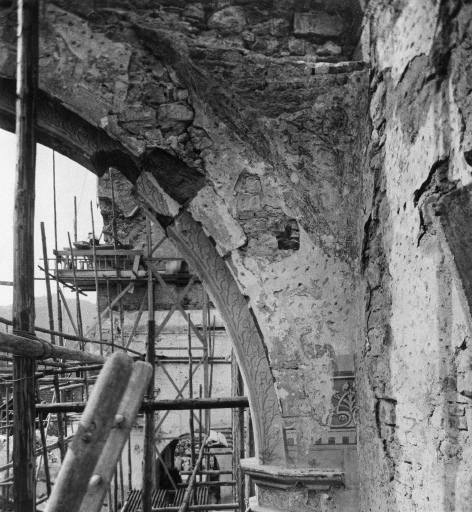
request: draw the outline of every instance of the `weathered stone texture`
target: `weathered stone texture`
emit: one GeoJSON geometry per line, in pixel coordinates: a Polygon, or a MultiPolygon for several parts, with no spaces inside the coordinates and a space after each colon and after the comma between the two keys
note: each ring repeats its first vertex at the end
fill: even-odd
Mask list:
{"type": "Polygon", "coordinates": [[[457,7],[425,1],[404,3],[379,1],[370,6],[371,39],[375,57],[370,110],[371,136],[364,167],[370,169],[364,179],[365,223],[362,262],[365,285],[365,341],[358,346],[359,427],[362,511],[465,511],[469,509],[471,471],[468,427],[469,403],[462,393],[468,385],[464,370],[470,360],[467,310],[461,304],[461,287],[447,241],[442,237],[435,216],[442,215],[437,202],[472,181],[464,154],[469,145],[468,126],[470,93],[459,87],[470,64],[470,57],[465,57],[464,48],[470,46],[470,6],[457,7]]]}

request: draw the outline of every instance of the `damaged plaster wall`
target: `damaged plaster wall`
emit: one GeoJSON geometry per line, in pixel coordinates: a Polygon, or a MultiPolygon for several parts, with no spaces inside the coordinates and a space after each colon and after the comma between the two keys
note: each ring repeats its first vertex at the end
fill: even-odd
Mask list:
{"type": "MultiPolygon", "coordinates": [[[[359,410],[359,441],[362,511],[467,511],[472,493],[469,438],[471,382],[470,321],[451,251],[438,223],[441,199],[471,183],[471,133],[470,54],[472,7],[464,2],[373,0],[365,3],[364,39],[357,45],[362,14],[358,1],[285,0],[254,2],[225,0],[194,2],[163,0],[157,6],[145,1],[109,1],[105,3],[86,1],[73,5],[60,1],[46,4],[42,28],[40,85],[50,98],[78,115],[124,150],[116,152],[112,144],[98,153],[86,130],[68,134],[67,128],[43,117],[39,124],[76,142],[99,176],[114,165],[134,184],[138,179],[157,184],[170,200],[158,215],[164,225],[185,208],[201,224],[232,271],[261,328],[287,431],[291,436],[290,461],[300,466],[325,467],[315,443],[330,429],[334,373],[354,369],[353,357],[355,345],[359,410]],[[371,64],[370,76],[362,61],[371,64]]],[[[0,77],[11,81],[15,70],[14,9],[1,9],[0,77]]],[[[141,239],[129,201],[131,185],[118,184],[120,237],[137,244],[141,239]]],[[[102,204],[109,209],[109,199],[103,191],[102,204]]]]}
{"type": "MultiPolygon", "coordinates": [[[[238,139],[227,135],[227,127],[219,125],[216,130],[210,121],[197,115],[196,120],[206,129],[214,143],[206,152],[207,171],[213,182],[212,189],[203,189],[190,204],[190,211],[216,241],[217,247],[227,258],[244,294],[248,296],[262,330],[276,381],[287,429],[294,432],[295,450],[291,453],[297,463],[321,467],[315,444],[330,427],[334,371],[353,371],[353,349],[359,329],[356,293],[358,289],[356,249],[357,225],[350,225],[357,213],[360,188],[359,169],[350,160],[356,141],[352,134],[356,132],[362,111],[348,101],[360,98],[339,88],[338,95],[346,101],[352,124],[349,128],[341,125],[344,146],[340,157],[349,161],[345,170],[323,143],[311,135],[295,142],[300,130],[287,123],[283,111],[278,118],[262,119],[274,142],[269,159],[263,160],[238,139]],[[297,227],[291,233],[294,244],[290,247],[280,248],[279,234],[290,221],[297,227]],[[222,198],[225,209],[224,217],[219,211],[217,216],[209,206],[222,198]],[[348,220],[338,212],[345,209],[353,214],[348,220]],[[282,137],[280,124],[285,131],[282,137]]],[[[312,123],[313,129],[322,135],[322,119],[316,119],[318,103],[322,104],[331,100],[334,87],[310,108],[288,116],[312,123]]]]}
{"type": "MultiPolygon", "coordinates": [[[[260,327],[290,441],[290,464],[315,468],[341,468],[352,475],[356,464],[344,469],[342,459],[321,457],[318,442],[331,431],[335,373],[354,372],[354,350],[360,339],[359,300],[360,209],[361,205],[363,138],[367,108],[368,72],[359,58],[357,42],[362,13],[356,0],[330,2],[289,0],[276,2],[221,1],[192,4],[175,0],[162,2],[157,6],[139,0],[130,5],[117,0],[102,6],[92,1],[71,5],[59,1],[45,4],[41,44],[41,86],[48,94],[122,146],[122,150],[99,151],[84,143],[84,149],[102,179],[101,200],[109,225],[110,213],[105,171],[113,165],[133,183],[157,183],[161,195],[169,196],[165,208],[155,213],[164,226],[180,211],[187,209],[203,227],[232,272],[260,327]]],[[[131,186],[116,180],[119,233],[123,242],[142,243],[136,224],[143,219],[128,203],[131,186]]],[[[13,9],[2,10],[0,76],[11,79],[14,75],[15,49],[13,9]]]]}
{"type": "Polygon", "coordinates": [[[465,160],[471,148],[471,108],[470,81],[471,5],[423,0],[416,2],[371,2],[368,9],[365,36],[369,36],[372,62],[370,115],[371,133],[365,165],[364,208],[365,213],[362,264],[365,290],[364,339],[358,348],[357,374],[360,409],[359,443],[362,511],[465,511],[470,509],[472,464],[469,434],[472,419],[470,401],[466,396],[469,390],[471,354],[468,312],[461,300],[461,283],[457,280],[450,249],[442,236],[437,217],[443,215],[437,205],[441,197],[471,182],[471,168],[465,160]]]}

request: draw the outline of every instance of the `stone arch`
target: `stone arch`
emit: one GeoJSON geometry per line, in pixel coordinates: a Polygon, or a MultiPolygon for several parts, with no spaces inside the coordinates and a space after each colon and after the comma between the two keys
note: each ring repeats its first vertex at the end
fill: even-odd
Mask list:
{"type": "MultiPolygon", "coordinates": [[[[189,213],[183,212],[165,226],[169,237],[186,257],[201,280],[221,314],[230,335],[245,383],[253,419],[256,453],[260,463],[271,464],[286,464],[286,447],[283,424],[273,378],[262,337],[246,301],[226,264],[204,232],[202,226],[194,220],[189,213]]],[[[120,170],[131,182],[135,183],[143,166],[143,160],[130,152],[126,147],[110,137],[105,131],[91,124],[40,90],[38,105],[38,142],[65,155],[99,176],[104,173],[108,164],[120,170]]],[[[0,78],[0,127],[14,132],[15,104],[15,89],[14,80],[0,78]]],[[[154,215],[155,220],[161,221],[154,215]]]]}

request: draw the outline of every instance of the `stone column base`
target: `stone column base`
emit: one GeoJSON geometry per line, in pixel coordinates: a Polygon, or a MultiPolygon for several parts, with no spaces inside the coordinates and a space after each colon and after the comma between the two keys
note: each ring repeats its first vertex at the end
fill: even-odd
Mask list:
{"type": "Polygon", "coordinates": [[[257,495],[250,500],[250,508],[252,512],[328,512],[334,509],[333,492],[343,486],[343,473],[335,470],[323,470],[303,468],[289,468],[274,466],[259,465],[256,459],[241,459],[241,468],[244,474],[249,476],[256,485],[257,495]]]}

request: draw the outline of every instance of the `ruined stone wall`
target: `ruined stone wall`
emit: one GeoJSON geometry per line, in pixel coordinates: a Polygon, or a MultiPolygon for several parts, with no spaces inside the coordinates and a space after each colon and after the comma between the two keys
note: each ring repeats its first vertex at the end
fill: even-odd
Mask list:
{"type": "MultiPolygon", "coordinates": [[[[329,464],[316,442],[330,435],[336,379],[354,369],[353,355],[356,348],[362,511],[466,511],[471,499],[469,428],[472,422],[470,404],[470,317],[467,245],[461,243],[470,221],[467,214],[471,159],[470,90],[471,5],[465,2],[382,0],[364,2],[363,38],[359,45],[360,7],[356,1],[281,0],[253,2],[243,0],[134,2],[96,0],[77,3],[47,2],[43,12],[40,83],[47,102],[39,103],[40,137],[101,175],[113,165],[138,188],[152,190],[157,208],[152,212],[165,228],[185,209],[199,222],[225,260],[249,304],[263,336],[288,440],[290,464],[322,468],[329,464]],[[371,63],[370,73],[361,60],[371,63]]],[[[1,12],[0,45],[0,125],[11,128],[12,80],[15,62],[14,12],[3,4],[1,12]]],[[[134,212],[125,205],[119,212],[120,236],[141,244],[143,231],[134,228],[134,212]]],[[[355,498],[333,503],[340,511],[356,509],[355,498]]],[[[129,198],[131,185],[119,185],[119,195],[129,198]]],[[[101,199],[110,220],[109,194],[101,199]]],[[[348,491],[356,488],[349,479],[348,491]]]]}
{"type": "MultiPolygon", "coordinates": [[[[127,198],[131,192],[141,204],[147,190],[147,203],[156,205],[152,213],[166,229],[185,210],[201,225],[230,269],[258,324],[270,367],[269,383],[274,384],[289,448],[289,466],[344,470],[349,498],[335,505],[346,511],[356,509],[356,457],[330,456],[325,444],[355,445],[355,422],[352,400],[343,421],[350,421],[347,435],[331,427],[336,418],[334,396],[350,396],[348,382],[336,389],[337,381],[354,373],[354,350],[360,339],[359,293],[360,215],[363,175],[361,166],[367,107],[368,72],[359,60],[358,36],[361,20],[360,4],[354,0],[319,1],[311,0],[177,2],[111,1],[57,2],[44,4],[41,38],[40,84],[50,103],[40,114],[40,131],[74,159],[81,160],[102,177],[112,165],[136,186],[117,184],[117,194],[127,198]],[[59,114],[64,107],[69,116],[59,114]]],[[[14,73],[14,10],[1,10],[0,76],[7,90],[14,73]]],[[[118,224],[121,240],[142,243],[142,233],[133,222],[144,219],[124,202],[120,205],[118,224]]],[[[101,189],[101,200],[110,229],[110,194],[101,189]]]]}
{"type": "MultiPolygon", "coordinates": [[[[472,468],[470,443],[471,407],[468,397],[471,366],[469,308],[462,299],[464,282],[457,278],[454,243],[447,242],[441,223],[447,229],[448,209],[440,207],[451,192],[470,183],[471,115],[470,84],[471,6],[456,2],[434,2],[423,0],[414,2],[372,1],[368,8],[364,36],[372,60],[370,116],[370,138],[364,166],[364,239],[362,253],[365,309],[363,319],[365,335],[358,348],[357,363],[360,410],[359,442],[362,511],[465,511],[470,509],[472,468]]],[[[455,220],[463,230],[470,220],[464,215],[455,220]]]]}

